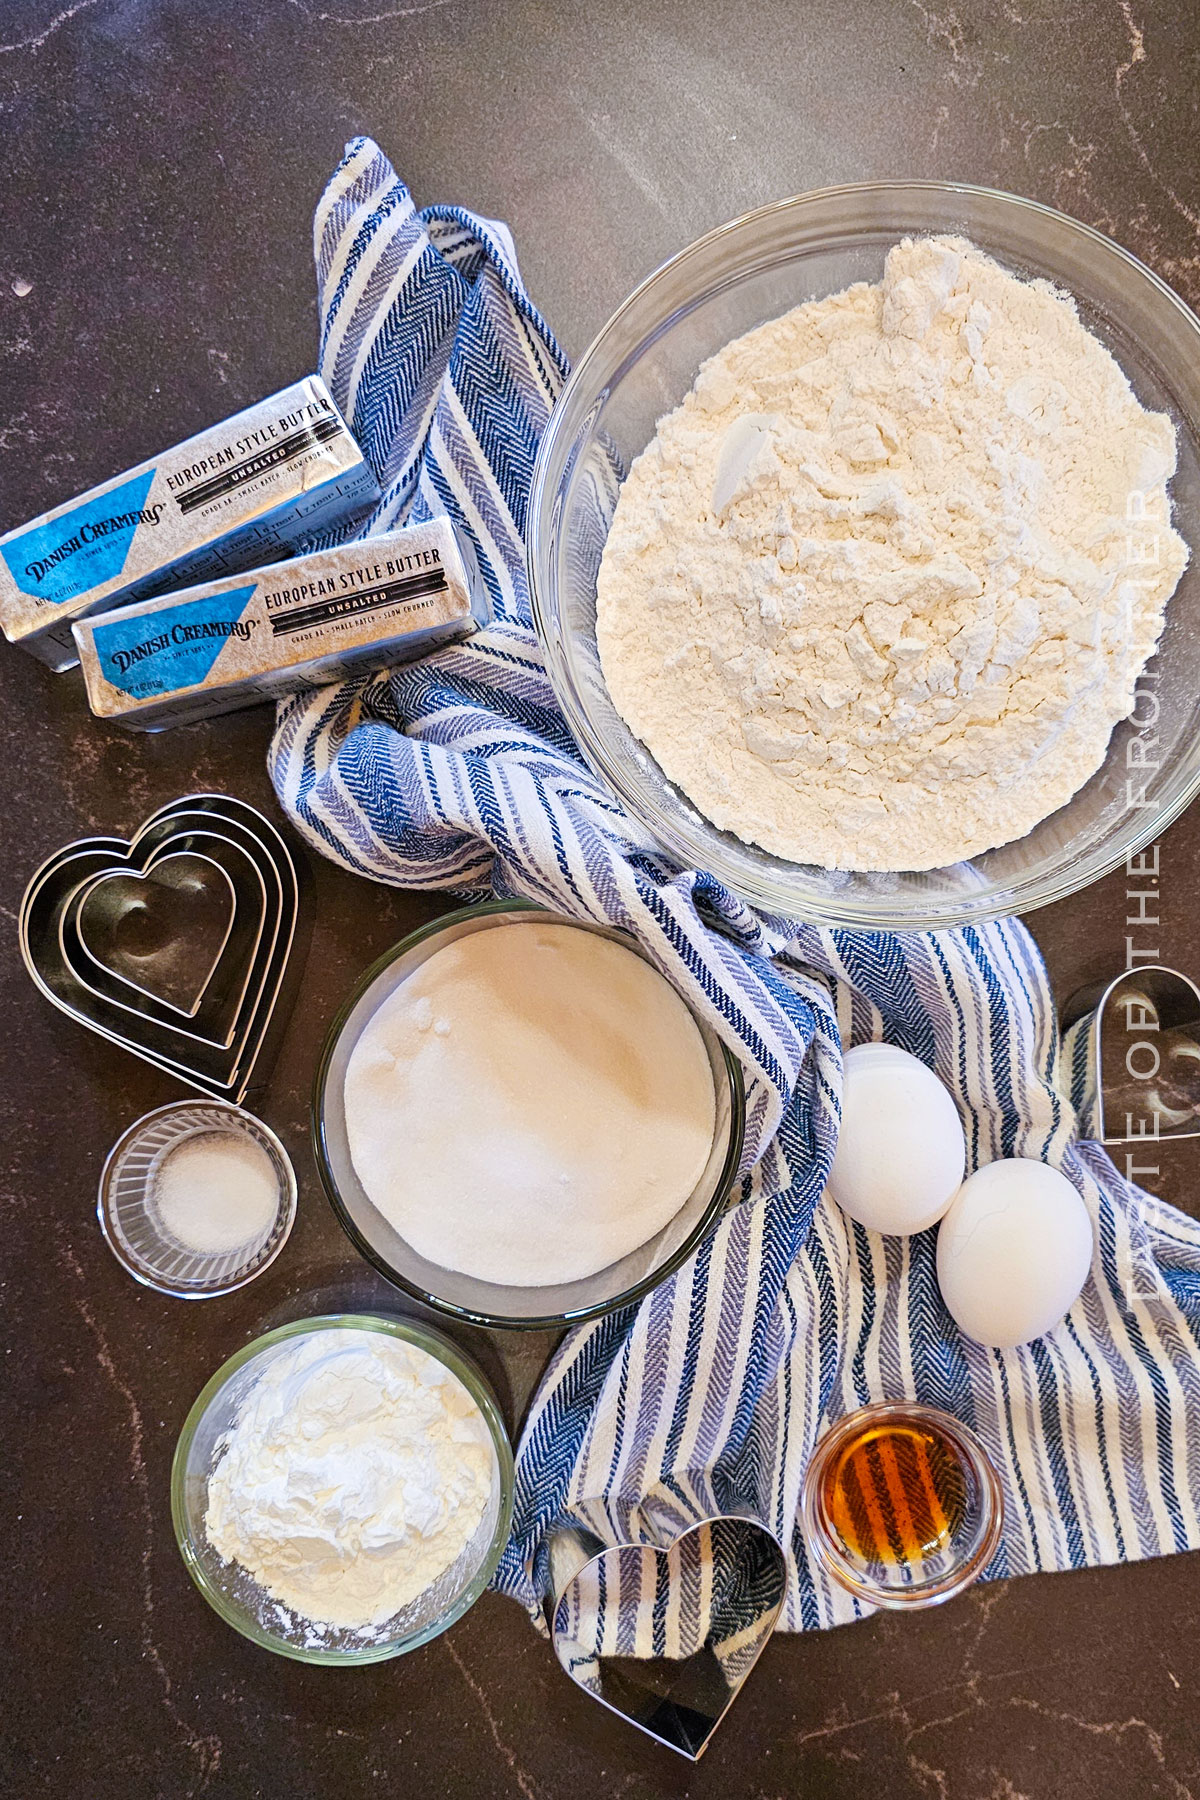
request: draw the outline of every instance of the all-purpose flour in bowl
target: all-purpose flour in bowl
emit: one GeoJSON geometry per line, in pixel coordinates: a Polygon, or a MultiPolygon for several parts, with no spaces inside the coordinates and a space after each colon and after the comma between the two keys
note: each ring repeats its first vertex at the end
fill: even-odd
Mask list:
{"type": "Polygon", "coordinates": [[[810,302],[732,342],[707,362],[683,404],[665,418],[623,485],[598,576],[596,640],[612,702],[667,775],[715,825],[792,861],[839,869],[916,870],[945,866],[1020,837],[1070,798],[1101,765],[1114,726],[1133,710],[1136,679],[1154,650],[1189,551],[1169,520],[1176,440],[1169,417],[1143,409],[1114,357],[1081,323],[1072,300],[1044,282],[1020,280],[961,238],[906,240],[888,253],[883,280],[810,302]]]}

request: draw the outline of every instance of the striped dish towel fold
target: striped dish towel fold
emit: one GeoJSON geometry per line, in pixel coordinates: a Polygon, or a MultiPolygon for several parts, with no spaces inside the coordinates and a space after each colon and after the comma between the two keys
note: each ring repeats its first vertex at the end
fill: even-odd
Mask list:
{"type": "MultiPolygon", "coordinates": [[[[508,230],[457,207],[418,210],[374,143],[351,143],[315,215],[322,372],[376,470],[384,496],[366,533],[446,512],[473,537],[497,621],[470,642],[402,669],[296,697],[281,707],[269,765],[281,802],[310,843],[349,869],[395,886],[525,898],[630,932],[742,1061],[749,1102],[742,1198],[691,1260],[638,1306],[570,1332],[545,1373],[518,1446],[516,1524],[496,1581],[537,1616],[551,1528],[574,1520],[608,1543],[651,1540],[732,1507],[750,1505],[791,1550],[785,1626],[794,1629],[844,1622],[863,1610],[811,1567],[797,1529],[797,1498],[813,1441],[832,1418],[872,1399],[912,1397],[950,1411],[977,1431],[1003,1478],[1007,1526],[990,1577],[1140,1558],[1200,1546],[1200,1225],[1124,1181],[1098,1145],[1079,1141],[1046,973],[1030,934],[1016,921],[913,936],[826,930],[759,915],[707,875],[672,866],[583,764],[558,711],[531,627],[521,548],[527,495],[539,435],[567,372],[562,354],[524,290],[508,230]],[[1021,1350],[993,1352],[963,1338],[942,1306],[934,1274],[935,1230],[901,1240],[860,1229],[822,1196],[839,1120],[841,1045],[882,1036],[933,1067],[961,1101],[971,1168],[1003,1155],[1042,1158],[1061,1169],[1084,1197],[1097,1231],[1093,1278],[1059,1330],[1021,1350]]],[[[651,1639],[622,1629],[620,1639],[650,1653],[651,1639]]]]}

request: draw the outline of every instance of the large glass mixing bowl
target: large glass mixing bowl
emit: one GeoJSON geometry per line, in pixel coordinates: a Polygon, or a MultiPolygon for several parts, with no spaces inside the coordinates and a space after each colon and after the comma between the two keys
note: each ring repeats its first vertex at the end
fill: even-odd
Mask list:
{"type": "Polygon", "coordinates": [[[962,234],[1020,276],[1046,278],[1075,297],[1081,318],[1119,360],[1143,405],[1170,414],[1179,434],[1179,466],[1172,488],[1175,526],[1189,542],[1200,537],[1200,321],[1164,283],[1110,240],[1060,213],[1009,195],[970,186],[917,182],[867,184],[819,191],[755,211],[701,238],[648,278],[613,316],[576,367],[552,415],[540,448],[528,514],[527,557],[534,618],[558,701],[588,763],[663,848],[684,865],[708,870],[749,901],[770,912],[842,926],[918,929],[960,924],[1027,910],[1060,899],[1104,875],[1162,832],[1200,788],[1200,572],[1195,554],[1169,606],[1164,636],[1144,679],[1136,716],[1116,729],[1103,767],[1060,809],[1022,838],[955,866],[917,873],[863,874],[790,863],[714,827],[669,780],[614,709],[603,678],[595,642],[596,577],[623,472],[694,383],[700,364],[733,338],[809,299],[834,293],[857,280],[880,280],[886,251],[904,235],[962,234]]]}

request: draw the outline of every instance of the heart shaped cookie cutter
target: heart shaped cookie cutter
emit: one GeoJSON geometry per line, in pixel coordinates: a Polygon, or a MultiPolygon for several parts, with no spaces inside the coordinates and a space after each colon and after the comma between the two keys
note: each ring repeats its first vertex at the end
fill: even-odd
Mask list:
{"type": "MultiPolygon", "coordinates": [[[[99,866],[80,882],[79,874],[93,860],[92,853],[70,847],[39,870],[38,884],[23,918],[30,959],[38,985],[50,984],[61,1007],[94,1030],[149,1055],[177,1072],[193,1073],[228,1084],[228,1067],[239,1060],[254,1029],[257,1001],[270,977],[268,958],[275,939],[266,936],[246,972],[244,991],[248,996],[220,1029],[202,1030],[199,1019],[190,1025],[164,1007],[157,996],[117,982],[118,992],[108,993],[105,979],[88,979],[75,965],[82,950],[71,918],[97,879],[108,880],[113,873],[112,863],[96,852],[99,866]]],[[[259,903],[263,900],[262,875],[257,861],[243,858],[242,881],[252,876],[260,883],[259,903]]],[[[200,841],[194,833],[171,840],[194,849],[200,841]]],[[[214,855],[218,843],[207,828],[200,836],[214,855]]],[[[221,853],[231,855],[233,846],[225,841],[221,853]]]]}
{"type": "MultiPolygon", "coordinates": [[[[257,1041],[258,1003],[269,986],[280,927],[285,926],[289,909],[279,872],[260,840],[235,818],[214,826],[210,812],[163,810],[128,845],[119,840],[85,840],[51,856],[31,882],[21,914],[23,948],[35,979],[64,1010],[81,1022],[190,1081],[193,1076],[220,1083],[223,1098],[234,1094],[237,1069],[249,1045],[257,1041]],[[95,882],[114,874],[113,843],[126,860],[117,866],[128,872],[130,856],[152,865],[160,842],[194,851],[202,843],[211,856],[241,857],[231,864],[243,885],[253,875],[266,923],[270,893],[270,930],[261,934],[245,988],[254,998],[244,1003],[227,1031],[209,1034],[183,1025],[178,1018],[163,1020],[158,999],[144,991],[136,1008],[129,1007],[125,994],[114,997],[79,975],[70,958],[76,936],[70,919],[95,882]],[[115,1018],[113,1007],[136,1017],[115,1018]]],[[[242,885],[243,914],[249,891],[242,885]]]]}
{"type": "Polygon", "coordinates": [[[170,849],[143,871],[114,870],[93,880],[82,893],[72,916],[77,952],[93,986],[108,986],[114,994],[128,988],[133,1005],[140,1009],[149,993],[165,1016],[194,1022],[203,1005],[219,989],[218,974],[238,920],[235,885],[221,862],[199,851],[170,849]],[[173,927],[169,897],[202,915],[208,943],[189,930],[180,937],[173,927]]]}
{"type": "MultiPolygon", "coordinates": [[[[59,940],[63,958],[80,987],[140,1019],[152,1020],[184,1038],[228,1048],[234,1042],[238,1013],[250,988],[268,926],[268,887],[262,870],[249,846],[204,828],[168,838],[163,855],[150,854],[140,875],[121,866],[104,868],[75,891],[74,903],[59,910],[59,940]],[[163,974],[171,981],[188,939],[174,931],[145,958],[122,953],[121,934],[136,913],[121,901],[129,894],[128,882],[141,881],[149,889],[161,875],[178,867],[209,870],[225,884],[231,902],[228,928],[189,1009],[177,1006],[163,988],[163,974]],[[118,955],[114,956],[105,939],[116,940],[118,955]],[[139,980],[134,980],[133,967],[140,961],[139,980]]],[[[71,869],[68,863],[64,880],[69,882],[71,869]]]]}
{"type": "Polygon", "coordinates": [[[280,862],[280,849],[249,826],[252,818],[269,833],[274,829],[252,809],[217,796],[201,796],[194,812],[181,813],[178,804],[156,815],[129,846],[120,840],[86,840],[52,856],[31,883],[21,913],[22,947],[34,981],[69,1016],[202,1091],[236,1099],[245,1090],[260,1054],[281,987],[287,949],[295,935],[295,869],[280,862]],[[62,928],[63,912],[69,913],[95,876],[109,874],[118,858],[126,869],[149,856],[159,835],[193,847],[195,827],[201,826],[207,844],[240,842],[251,847],[247,869],[270,877],[272,925],[264,948],[257,951],[250,983],[228,1044],[229,1032],[206,1036],[153,1016],[155,998],[147,994],[132,1015],[110,996],[78,978],[61,953],[69,932],[62,928]]]}
{"type": "Polygon", "coordinates": [[[699,1759],[736,1698],[775,1629],[786,1595],[786,1556],[776,1536],[750,1511],[717,1514],[676,1533],[655,1531],[663,1542],[606,1544],[589,1531],[575,1526],[554,1532],[548,1546],[551,1594],[546,1611],[555,1653],[570,1679],[607,1709],[691,1762],[699,1759]]]}
{"type": "Polygon", "coordinates": [[[1109,1146],[1200,1135],[1200,986],[1178,971],[1161,964],[1147,964],[1123,972],[1105,985],[1096,984],[1074,995],[1062,1013],[1072,1063],[1079,1069],[1082,1061],[1087,1100],[1081,1108],[1081,1133],[1109,1146]]]}
{"type": "MultiPolygon", "coordinates": [[[[44,862],[27,887],[18,919],[22,957],[35,984],[58,1009],[97,1034],[206,1094],[239,1102],[266,1075],[290,1008],[299,961],[295,956],[303,923],[301,868],[280,832],[256,809],[229,796],[203,794],[184,797],[157,811],[130,840],[92,837],[66,846],[44,862]],[[170,865],[187,866],[194,880],[223,884],[232,904],[219,942],[185,944],[186,923],[168,928],[172,883],[154,875],[170,865]],[[138,955],[127,944],[115,955],[126,913],[146,904],[139,879],[156,884],[157,936],[140,960],[147,973],[137,980],[138,955]],[[178,1005],[180,971],[192,988],[190,1009],[178,1005]],[[171,980],[154,990],[155,970],[169,972],[171,980]]],[[[211,912],[203,924],[211,935],[211,912]]]]}

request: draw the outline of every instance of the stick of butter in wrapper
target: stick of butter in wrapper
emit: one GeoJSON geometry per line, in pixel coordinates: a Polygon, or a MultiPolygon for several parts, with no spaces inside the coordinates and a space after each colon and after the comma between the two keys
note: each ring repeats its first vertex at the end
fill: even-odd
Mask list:
{"type": "Polygon", "coordinates": [[[155,730],[248,706],[298,690],[414,659],[485,624],[491,613],[472,548],[445,517],[373,537],[76,622],[73,628],[92,713],[133,730],[155,730]]]}
{"type": "Polygon", "coordinates": [[[83,615],[267,563],[370,507],[380,497],[375,479],[322,381],[314,375],[298,383],[0,538],[0,624],[7,638],[58,671],[75,666],[71,621],[83,615]]]}

